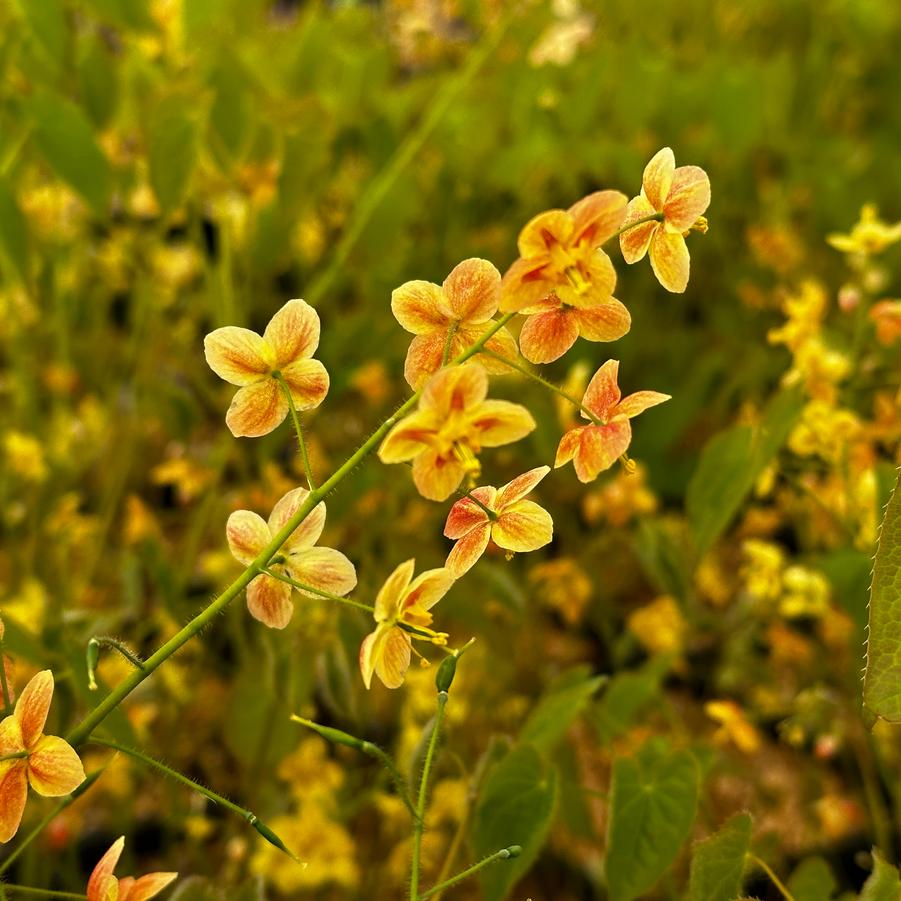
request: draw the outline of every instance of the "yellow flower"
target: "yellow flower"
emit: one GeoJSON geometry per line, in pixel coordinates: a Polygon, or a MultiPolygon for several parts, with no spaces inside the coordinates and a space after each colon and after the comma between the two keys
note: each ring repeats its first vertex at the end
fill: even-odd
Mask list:
{"type": "Polygon", "coordinates": [[[876,205],[867,204],[862,207],[859,221],[854,225],[849,233],[832,233],[825,238],[831,246],[844,253],[867,256],[880,253],[889,246],[901,241],[901,221],[891,225],[879,219],[876,205]]]}
{"type": "Polygon", "coordinates": [[[759,750],[762,740],[756,728],[747,720],[743,711],[735,702],[728,700],[714,700],[706,703],[704,709],[707,715],[721,725],[714,736],[714,740],[722,744],[733,743],[742,753],[751,754],[759,750]]]}
{"type": "Polygon", "coordinates": [[[810,617],[818,617],[824,614],[828,608],[831,589],[828,581],[823,575],[800,565],[788,566],[783,575],[783,587],[784,591],[779,603],[779,612],[787,618],[810,617]]]}
{"type": "Polygon", "coordinates": [[[585,610],[593,595],[593,583],[585,571],[575,559],[565,557],[544,562],[532,568],[529,573],[529,580],[535,587],[539,596],[545,605],[558,611],[566,623],[573,626],[582,620],[585,610]]]}
{"type": "Polygon", "coordinates": [[[627,628],[647,650],[653,653],[679,652],[683,649],[685,636],[687,631],[687,624],[675,599],[668,595],[664,595],[631,613],[627,620],[627,628]]]}
{"type": "Polygon", "coordinates": [[[39,440],[32,436],[18,431],[9,431],[4,437],[4,449],[7,460],[9,471],[24,480],[30,482],[39,483],[45,481],[48,475],[48,471],[42,446],[39,440]]]}
{"type": "Polygon", "coordinates": [[[744,542],[742,549],[746,562],[741,571],[741,576],[749,593],[760,600],[775,600],[780,596],[782,588],[782,575],[785,564],[784,553],[778,545],[758,539],[749,539],[744,542]]]}
{"type": "Polygon", "coordinates": [[[173,872],[158,872],[145,875],[139,878],[125,877],[118,879],[112,873],[123,851],[125,840],[123,836],[115,841],[95,867],[88,882],[86,893],[88,901],[149,901],[176,879],[178,874],[173,872]]]}

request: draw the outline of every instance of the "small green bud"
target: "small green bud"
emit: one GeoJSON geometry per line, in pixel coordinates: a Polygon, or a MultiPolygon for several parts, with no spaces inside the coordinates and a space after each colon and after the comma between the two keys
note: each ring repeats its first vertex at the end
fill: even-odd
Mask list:
{"type": "Polygon", "coordinates": [[[291,720],[301,724],[313,730],[327,740],[336,744],[341,744],[362,751],[367,750],[364,746],[368,743],[356,737],[335,728],[324,726],[302,717],[296,715],[292,715],[291,720]]]}
{"type": "Polygon", "coordinates": [[[96,638],[91,638],[87,645],[86,656],[86,660],[88,675],[88,686],[91,691],[96,691],[98,687],[95,676],[99,661],[101,644],[96,638]]]}
{"type": "Polygon", "coordinates": [[[436,677],[435,681],[436,687],[439,692],[447,692],[451,686],[455,676],[458,657],[456,655],[446,656],[440,665],[436,673],[436,677]]]}

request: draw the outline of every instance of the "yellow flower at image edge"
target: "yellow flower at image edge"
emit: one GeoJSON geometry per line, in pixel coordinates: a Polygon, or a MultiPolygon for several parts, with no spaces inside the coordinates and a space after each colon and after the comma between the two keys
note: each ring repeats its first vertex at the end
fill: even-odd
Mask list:
{"type": "Polygon", "coordinates": [[[378,452],[381,461],[388,464],[412,461],[414,483],[422,496],[435,501],[443,501],[457,489],[467,475],[472,479],[477,478],[481,470],[477,455],[483,447],[494,447],[517,441],[533,430],[537,424],[524,406],[501,400],[487,400],[488,378],[484,369],[475,363],[441,369],[427,383],[420,398],[418,410],[402,419],[387,435],[378,452]]]}
{"type": "Polygon", "coordinates": [[[176,879],[179,874],[172,872],[159,872],[145,875],[139,878],[125,877],[118,879],[112,874],[124,848],[125,839],[123,835],[114,842],[95,867],[89,879],[86,892],[88,901],[149,901],[176,879]]]}
{"type": "Polygon", "coordinates": [[[296,299],[288,302],[273,316],[262,336],[248,329],[231,326],[220,328],[207,335],[204,342],[206,360],[215,373],[229,383],[239,387],[226,416],[226,423],[235,437],[257,437],[270,433],[283,421],[289,412],[288,401],[279,382],[280,377],[287,386],[296,410],[307,410],[317,407],[326,396],[329,386],[329,376],[322,363],[311,358],[319,344],[320,324],[317,312],[303,300],[296,299]]]}
{"type": "Polygon", "coordinates": [[[23,756],[0,761],[0,842],[8,842],[17,832],[24,811],[29,784],[38,794],[47,797],[60,797],[68,794],[84,781],[85,775],[81,761],[74,749],[61,738],[42,734],[51,703],[54,687],[53,675],[48,669],[35,675],[28,683],[19,697],[13,713],[0,722],[0,758],[19,754],[23,756]]]}
{"type": "MultiPolygon", "coordinates": [[[[355,568],[347,557],[335,549],[315,546],[325,526],[326,510],[324,502],[320,502],[286,540],[269,568],[311,588],[341,596],[350,592],[357,584],[355,568]]],[[[267,522],[251,511],[239,510],[230,515],[225,529],[231,554],[243,565],[249,566],[304,503],[309,495],[307,489],[297,488],[284,495],[274,507],[267,522]]],[[[273,628],[285,628],[293,616],[292,586],[267,574],[261,574],[252,580],[246,589],[248,609],[255,618],[273,628]]],[[[316,593],[302,592],[314,598],[316,593]]]]}
{"type": "Polygon", "coordinates": [[[428,570],[413,580],[415,561],[411,559],[399,565],[386,581],[377,595],[374,614],[378,627],[364,639],[360,649],[359,663],[365,685],[369,689],[374,672],[387,688],[397,688],[402,684],[412,656],[412,636],[441,645],[446,643],[447,634],[434,632],[430,627],[433,618],[429,610],[444,596],[454,583],[454,577],[447,568],[428,570]],[[401,624],[411,629],[406,631],[401,624]]]}

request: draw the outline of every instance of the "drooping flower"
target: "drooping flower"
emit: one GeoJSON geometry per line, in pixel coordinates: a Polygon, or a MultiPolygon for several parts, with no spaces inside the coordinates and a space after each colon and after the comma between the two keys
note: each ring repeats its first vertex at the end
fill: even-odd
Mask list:
{"type": "Polygon", "coordinates": [[[53,674],[47,669],[35,675],[24,688],[18,699],[13,713],[0,722],[0,758],[9,758],[0,762],[0,842],[8,842],[17,832],[24,810],[29,785],[39,794],[46,797],[59,797],[70,793],[86,778],[80,758],[72,747],[62,738],[42,734],[52,699],[54,684],[53,674]]]}
{"type": "MultiPolygon", "coordinates": [[[[347,595],[357,584],[355,568],[344,554],[331,548],[315,546],[324,528],[326,513],[325,502],[320,502],[285,541],[269,568],[311,588],[337,595],[347,595]]],[[[282,497],[274,507],[267,522],[251,511],[240,510],[230,514],[226,529],[230,551],[237,560],[246,566],[251,564],[304,503],[310,494],[305,488],[296,488],[282,497]]],[[[250,613],[265,625],[279,629],[286,627],[293,615],[292,586],[267,574],[260,574],[247,585],[247,602],[250,613]]],[[[299,590],[308,596],[316,598],[316,593],[299,590]]]]}
{"type": "MultiPolygon", "coordinates": [[[[481,337],[488,328],[498,308],[501,292],[501,277],[494,265],[482,259],[472,258],[458,264],[440,286],[424,280],[408,281],[392,292],[392,313],[404,329],[415,335],[407,354],[405,366],[405,379],[415,389],[419,389],[429,376],[441,368],[447,349],[446,360],[452,360],[481,337]]],[[[505,357],[516,358],[516,342],[506,329],[500,329],[485,345],[486,349],[505,357]]],[[[490,372],[507,372],[510,368],[484,354],[478,360],[490,372]]]]}
{"type": "Polygon", "coordinates": [[[542,466],[525,473],[498,489],[488,486],[472,489],[470,496],[457,501],[451,509],[444,530],[445,536],[456,541],[446,561],[447,567],[457,579],[471,568],[488,547],[489,541],[510,552],[529,552],[544,546],[553,539],[553,522],[549,513],[535,502],[524,499],[550,471],[550,467],[542,466]]]}
{"type": "Polygon", "coordinates": [[[653,391],[639,391],[621,399],[621,393],[617,383],[619,361],[609,360],[595,373],[582,399],[583,418],[592,419],[592,424],[570,430],[563,435],[557,450],[555,469],[573,460],[577,477],[584,483],[594,480],[600,472],[607,469],[626,452],[631,441],[631,428],[629,420],[645,410],[670,399],[669,395],[653,391]]]}
{"type": "Polygon", "coordinates": [[[289,411],[288,401],[278,380],[279,376],[287,384],[296,410],[307,410],[317,407],[326,396],[329,386],[329,376],[322,363],[311,358],[319,344],[320,324],[317,312],[303,300],[295,299],[285,304],[271,319],[262,336],[248,329],[231,326],[220,328],[207,335],[204,342],[206,360],[215,373],[229,383],[239,387],[226,416],[226,423],[235,437],[257,437],[270,433],[284,420],[289,411]]]}
{"type": "Polygon", "coordinates": [[[418,409],[395,425],[383,442],[378,453],[383,463],[412,462],[414,484],[424,497],[438,501],[445,500],[462,482],[464,477],[477,478],[480,471],[477,455],[483,447],[493,447],[517,441],[535,428],[536,422],[525,407],[508,401],[486,399],[489,378],[480,364],[468,364],[440,369],[427,383],[420,398],[418,409]]]}
{"type": "Polygon", "coordinates": [[[642,259],[649,250],[652,269],[661,285],[670,292],[682,294],[687,286],[690,268],[690,258],[684,236],[694,227],[706,231],[706,221],[701,218],[710,203],[710,183],[706,172],[698,166],[683,166],[676,168],[673,150],[664,146],[648,163],[643,174],[641,193],[630,201],[620,237],[622,254],[627,263],[632,264],[642,259]],[[661,217],[629,228],[630,224],[654,215],[661,217]]]}
{"type": "Polygon", "coordinates": [[[89,879],[86,892],[88,901],[147,901],[157,895],[176,879],[178,874],[174,872],[158,872],[145,875],[139,878],[129,877],[117,878],[112,875],[124,848],[125,840],[123,836],[116,840],[96,865],[89,879]]]}
{"type": "Polygon", "coordinates": [[[598,247],[617,232],[626,212],[626,197],[619,192],[606,190],[589,195],[566,210],[550,210],[535,216],[522,230],[518,239],[519,258],[510,267],[503,277],[501,305],[503,311],[524,311],[555,294],[559,304],[583,310],[590,310],[611,302],[617,275],[608,256],[598,247]]]}
{"type": "Polygon", "coordinates": [[[430,628],[433,618],[429,610],[448,592],[455,579],[447,568],[431,569],[413,579],[415,561],[411,559],[398,566],[388,578],[377,595],[374,614],[377,628],[365,638],[360,649],[360,669],[366,688],[370,687],[374,672],[387,688],[397,688],[402,684],[412,656],[412,637],[440,645],[446,644],[447,634],[434,631],[430,628]]]}

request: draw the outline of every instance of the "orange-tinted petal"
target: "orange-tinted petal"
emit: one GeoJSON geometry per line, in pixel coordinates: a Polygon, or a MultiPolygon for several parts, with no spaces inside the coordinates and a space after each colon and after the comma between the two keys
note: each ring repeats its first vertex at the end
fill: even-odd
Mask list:
{"type": "Polygon", "coordinates": [[[43,735],[35,744],[28,759],[27,774],[30,785],[39,794],[46,797],[58,797],[68,794],[84,781],[85,775],[82,763],[77,753],[64,739],[54,736],[43,735]]]}
{"type": "Polygon", "coordinates": [[[375,619],[380,622],[387,619],[391,619],[399,614],[403,598],[413,577],[415,563],[415,559],[410,559],[398,565],[381,587],[377,595],[375,603],[375,619]]]}
{"type": "MultiPolygon", "coordinates": [[[[485,347],[493,353],[510,360],[516,361],[518,357],[518,350],[516,341],[506,328],[502,328],[486,342],[485,347]]],[[[513,371],[512,367],[487,355],[479,354],[475,358],[488,374],[508,374],[513,371]]],[[[476,338],[473,338],[466,343],[468,347],[476,338]]]]}
{"type": "Polygon", "coordinates": [[[657,211],[661,211],[671,188],[675,169],[675,161],[673,151],[668,147],[664,147],[654,155],[647,165],[643,173],[642,186],[644,195],[657,211]]]}
{"type": "Polygon", "coordinates": [[[546,476],[550,471],[550,466],[540,466],[522,474],[501,487],[497,493],[495,510],[502,512],[510,505],[522,499],[534,489],[546,476]]]}
{"type": "Polygon", "coordinates": [[[627,198],[621,192],[613,190],[604,190],[590,194],[570,207],[568,211],[574,222],[574,242],[586,241],[595,246],[602,244],[618,230],[626,214],[627,198]]]}
{"type": "Polygon", "coordinates": [[[440,425],[440,417],[432,410],[419,410],[407,416],[394,426],[382,443],[378,451],[379,459],[385,463],[399,463],[413,459],[426,450],[429,440],[434,436],[440,425]]]}
{"type": "Polygon", "coordinates": [[[544,546],[553,539],[553,521],[549,513],[535,502],[528,500],[520,500],[508,508],[491,527],[491,537],[498,546],[504,549],[516,552],[529,552],[544,546]]]}
{"type": "Polygon", "coordinates": [[[102,877],[97,881],[96,886],[93,892],[89,890],[87,896],[88,901],[124,901],[120,896],[120,881],[114,876],[108,875],[102,877]]]}
{"type": "Polygon", "coordinates": [[[17,753],[26,750],[20,724],[13,714],[4,718],[0,723],[0,756],[5,756],[17,753]]]}
{"type": "Polygon", "coordinates": [[[420,402],[420,410],[435,410],[443,418],[453,411],[462,410],[476,405],[487,396],[488,378],[484,368],[474,363],[446,367],[438,371],[426,384],[420,402]]]}
{"type": "Polygon", "coordinates": [[[555,243],[566,244],[573,238],[575,227],[574,219],[567,211],[557,209],[543,212],[535,216],[523,227],[518,239],[518,248],[520,256],[524,258],[537,257],[547,253],[549,247],[555,243]]]}
{"type": "MultiPolygon", "coordinates": [[[[461,538],[473,529],[488,521],[488,516],[484,509],[469,498],[462,498],[453,505],[447,518],[444,530],[445,537],[455,540],[461,538]]],[[[493,509],[494,500],[497,493],[495,488],[486,486],[474,489],[469,493],[489,509],[493,509]]]]}
{"type": "Polygon", "coordinates": [[[278,383],[272,377],[241,388],[236,392],[226,416],[226,423],[233,435],[237,437],[259,437],[273,431],[285,418],[288,412],[288,403],[278,383]]]}
{"type": "MultiPolygon", "coordinates": [[[[419,390],[430,377],[441,368],[447,337],[447,327],[427,334],[417,335],[411,342],[405,359],[404,375],[407,382],[414,390],[419,390]]],[[[453,349],[448,357],[452,359],[454,354],[453,349]]]]}
{"type": "Polygon", "coordinates": [[[572,311],[577,322],[580,336],[590,341],[604,342],[615,341],[627,334],[631,325],[631,317],[626,307],[614,297],[605,303],[591,309],[572,311]]]}
{"type": "Polygon", "coordinates": [[[327,371],[321,361],[310,359],[301,359],[281,367],[281,373],[289,388],[295,408],[302,411],[313,409],[321,404],[328,392],[330,384],[330,379],[327,371]]]}
{"type": "Polygon", "coordinates": [[[530,316],[526,319],[520,334],[520,349],[524,357],[532,363],[540,364],[554,361],[563,355],[573,346],[579,335],[579,328],[574,310],[559,308],[551,311],[530,316]]]}
{"type": "Polygon", "coordinates": [[[411,641],[408,635],[398,628],[392,628],[387,633],[378,651],[375,655],[375,672],[386,687],[391,688],[398,688],[402,684],[411,659],[411,641]]]}
{"type": "Polygon", "coordinates": [[[599,419],[605,419],[621,398],[621,394],[618,384],[618,376],[619,360],[607,360],[596,372],[590,381],[581,403],[599,419]]]}
{"type": "Polygon", "coordinates": [[[101,891],[101,882],[112,875],[124,848],[125,838],[121,835],[105,853],[95,867],[89,879],[87,887],[87,894],[89,901],[106,901],[101,891]]]}
{"type": "Polygon", "coordinates": [[[554,290],[555,282],[546,272],[550,259],[546,253],[541,256],[516,260],[503,276],[500,308],[503,312],[518,311],[543,300],[554,290]]]}
{"type": "Polygon", "coordinates": [[[614,415],[624,415],[630,418],[636,416],[645,410],[669,400],[672,396],[654,391],[638,391],[622,399],[613,411],[614,415]]]}
{"type": "Polygon", "coordinates": [[[501,276],[495,266],[487,260],[472,258],[462,262],[455,267],[444,281],[443,286],[446,303],[454,319],[473,324],[480,324],[491,318],[497,310],[501,292],[501,276]]]}
{"type": "Polygon", "coordinates": [[[420,494],[425,498],[436,501],[444,501],[460,486],[466,473],[464,466],[455,459],[445,459],[439,456],[434,450],[428,449],[415,458],[413,462],[413,481],[420,494]]]}
{"type": "Polygon", "coordinates": [[[16,703],[14,716],[20,727],[24,748],[30,750],[43,731],[52,699],[54,687],[54,679],[51,670],[44,670],[32,677],[21,693],[16,703]]]}
{"type": "Polygon", "coordinates": [[[287,626],[293,616],[293,604],[291,600],[291,586],[268,575],[260,575],[251,581],[247,588],[247,606],[252,616],[271,628],[282,629],[287,626]]]}
{"type": "Polygon", "coordinates": [[[680,232],[687,231],[708,208],[711,196],[710,181],[705,171],[698,166],[682,166],[675,170],[671,188],[663,209],[667,223],[680,232]]]}
{"type": "MultiPolygon", "coordinates": [[[[655,220],[628,228],[620,234],[620,247],[624,259],[628,264],[632,264],[642,259],[647,252],[652,238],[655,232],[662,224],[655,220]]],[[[629,202],[628,212],[623,224],[624,228],[632,223],[658,212],[645,197],[639,195],[629,202]]]]}
{"type": "Polygon", "coordinates": [[[229,517],[226,527],[226,536],[230,551],[239,562],[246,566],[250,564],[272,540],[272,534],[265,521],[256,513],[245,510],[240,510],[232,513],[229,517]]]}
{"type": "Polygon", "coordinates": [[[159,872],[141,876],[135,881],[128,894],[118,901],[148,901],[160,893],[177,878],[178,874],[174,872],[159,872]]]}
{"type": "Polygon", "coordinates": [[[584,428],[574,458],[574,465],[577,477],[584,483],[593,481],[601,471],[608,469],[628,448],[631,438],[631,428],[627,419],[615,421],[603,426],[591,426],[584,428]]]}
{"type": "Polygon", "coordinates": [[[27,796],[27,785],[26,768],[23,760],[14,760],[0,763],[0,843],[6,843],[14,837],[19,827],[25,807],[27,796]]]}
{"type": "MultiPolygon", "coordinates": [[[[326,518],[325,502],[320,502],[311,511],[285,542],[282,547],[287,552],[303,548],[312,547],[318,540],[323,530],[326,518]]],[[[304,488],[296,488],[286,493],[275,505],[268,519],[268,528],[272,536],[278,533],[306,502],[310,492],[304,488]]]]}
{"type": "Polygon", "coordinates": [[[427,610],[434,606],[450,589],[454,582],[454,578],[447,568],[437,568],[424,572],[412,581],[404,594],[402,602],[402,611],[415,605],[427,610]]]}
{"type": "Polygon", "coordinates": [[[284,369],[288,364],[301,360],[310,359],[318,346],[320,335],[320,319],[314,308],[301,299],[291,299],[272,318],[264,331],[263,340],[273,349],[277,368],[284,369]]]}
{"type": "Polygon", "coordinates": [[[486,519],[483,524],[470,531],[456,542],[449,554],[446,561],[446,568],[450,571],[454,578],[458,579],[470,569],[482,555],[487,547],[491,536],[491,529],[486,519]]]}
{"type": "Polygon", "coordinates": [[[685,291],[689,279],[690,265],[689,254],[684,237],[678,232],[670,232],[662,228],[655,233],[651,243],[650,258],[652,268],[660,284],[667,290],[673,293],[681,293],[685,291]]]}
{"type": "Polygon", "coordinates": [[[449,325],[447,314],[440,309],[445,299],[440,286],[424,280],[407,281],[392,292],[391,305],[392,311],[399,324],[407,331],[416,335],[425,335],[449,325]]]}
{"type": "Polygon", "coordinates": [[[270,372],[275,363],[274,355],[258,334],[250,330],[233,326],[228,326],[214,330],[204,338],[205,357],[209,366],[219,377],[236,386],[246,386],[258,381],[270,372]]]}
{"type": "Polygon", "coordinates": [[[582,432],[585,431],[585,427],[580,427],[568,431],[562,436],[557,448],[554,464],[554,468],[559,468],[572,460],[578,449],[580,444],[582,432]]]}
{"type": "Polygon", "coordinates": [[[477,435],[477,442],[484,447],[494,447],[518,441],[533,430],[536,426],[535,420],[526,408],[518,404],[502,400],[486,400],[478,406],[470,422],[477,435]]]}
{"type": "Polygon", "coordinates": [[[572,306],[582,309],[594,307],[609,300],[616,285],[616,272],[608,255],[602,249],[594,248],[585,254],[580,263],[581,280],[574,286],[567,278],[561,278],[556,287],[556,293],[560,300],[572,306]]]}
{"type": "MultiPolygon", "coordinates": [[[[289,556],[286,565],[289,575],[298,582],[340,596],[346,595],[356,587],[357,579],[354,565],[344,554],[337,550],[325,547],[304,548],[289,556]]],[[[315,597],[313,592],[300,592],[315,597]]]]}

